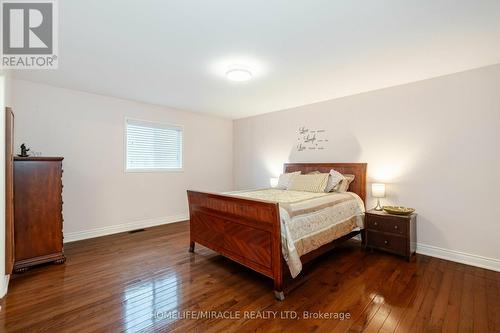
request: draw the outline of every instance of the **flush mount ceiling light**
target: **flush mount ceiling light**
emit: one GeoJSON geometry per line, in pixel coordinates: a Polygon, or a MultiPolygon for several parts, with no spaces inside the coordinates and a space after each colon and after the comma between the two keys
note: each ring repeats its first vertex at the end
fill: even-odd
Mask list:
{"type": "Polygon", "coordinates": [[[239,82],[247,81],[253,78],[252,72],[247,69],[241,68],[232,68],[226,72],[226,78],[229,80],[239,82]]]}

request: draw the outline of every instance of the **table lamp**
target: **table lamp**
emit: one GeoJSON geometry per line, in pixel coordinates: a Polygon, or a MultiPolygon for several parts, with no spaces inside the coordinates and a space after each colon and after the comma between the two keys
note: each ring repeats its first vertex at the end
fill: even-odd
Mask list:
{"type": "Polygon", "coordinates": [[[270,186],[273,188],[277,186],[278,184],[279,178],[270,178],[270,186]]]}
{"type": "Polygon", "coordinates": [[[381,183],[373,183],[372,186],[372,196],[376,198],[377,198],[377,206],[373,209],[379,211],[383,210],[383,208],[380,204],[380,198],[384,198],[385,196],[385,184],[381,183]]]}

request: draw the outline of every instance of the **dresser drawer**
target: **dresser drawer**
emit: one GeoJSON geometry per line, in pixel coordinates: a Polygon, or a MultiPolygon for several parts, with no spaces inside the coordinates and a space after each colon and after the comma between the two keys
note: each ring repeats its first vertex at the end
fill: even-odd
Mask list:
{"type": "Polygon", "coordinates": [[[390,217],[379,216],[375,217],[368,215],[366,220],[367,224],[367,229],[370,230],[378,231],[396,234],[401,235],[407,235],[407,225],[408,225],[407,221],[402,220],[398,219],[394,219],[390,217]]]}
{"type": "Polygon", "coordinates": [[[386,250],[386,251],[402,255],[406,255],[407,249],[407,238],[389,234],[368,230],[367,234],[368,242],[368,246],[386,250]]]}

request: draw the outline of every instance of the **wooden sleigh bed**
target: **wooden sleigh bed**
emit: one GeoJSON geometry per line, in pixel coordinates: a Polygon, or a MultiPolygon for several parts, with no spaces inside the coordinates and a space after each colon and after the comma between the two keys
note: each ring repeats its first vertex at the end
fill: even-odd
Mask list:
{"type": "MultiPolygon", "coordinates": [[[[284,260],[281,249],[281,238],[279,204],[266,201],[236,197],[229,195],[192,191],[188,191],[188,197],[190,217],[190,242],[189,251],[193,253],[196,242],[272,279],[274,283],[274,292],[276,299],[284,300],[284,277],[288,270],[287,264],[284,260]]],[[[366,163],[288,163],[284,165],[284,173],[300,171],[304,174],[314,171],[319,171],[327,174],[332,168],[344,174],[356,175],[354,181],[350,184],[349,191],[358,194],[365,203],[366,196],[366,163]]],[[[333,248],[337,245],[359,234],[364,242],[364,230],[352,231],[352,232],[300,257],[302,263],[308,262],[333,248]]]]}

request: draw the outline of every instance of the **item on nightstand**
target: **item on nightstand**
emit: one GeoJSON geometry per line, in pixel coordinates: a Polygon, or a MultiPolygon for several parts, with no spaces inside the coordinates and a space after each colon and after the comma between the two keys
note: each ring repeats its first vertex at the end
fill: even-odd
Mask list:
{"type": "Polygon", "coordinates": [[[415,209],[401,206],[383,206],[383,210],[388,213],[390,214],[401,215],[409,215],[415,212],[415,209]]]}
{"type": "Polygon", "coordinates": [[[385,184],[379,183],[373,183],[372,186],[372,196],[376,198],[377,198],[377,206],[373,209],[377,211],[381,211],[384,209],[383,208],[380,204],[380,198],[384,198],[385,196],[385,184]]]}

